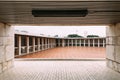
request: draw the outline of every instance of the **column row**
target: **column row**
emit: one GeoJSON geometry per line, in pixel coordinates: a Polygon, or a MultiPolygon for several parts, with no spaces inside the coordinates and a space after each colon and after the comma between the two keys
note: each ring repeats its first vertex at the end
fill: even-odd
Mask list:
{"type": "Polygon", "coordinates": [[[56,46],[56,40],[53,38],[39,37],[30,36],[20,35],[15,35],[15,56],[18,56],[27,54],[36,52],[44,50],[51,48],[57,47],[56,46]]]}
{"type": "Polygon", "coordinates": [[[86,38],[88,39],[56,39],[56,43],[57,41],[56,45],[59,47],[63,46],[61,47],[68,46],[87,46],[91,47],[89,46],[96,47],[105,47],[106,43],[105,44],[106,40],[105,38],[101,38],[99,39],[100,38],[96,39],[92,38],[94,39],[90,39],[86,38]]]}

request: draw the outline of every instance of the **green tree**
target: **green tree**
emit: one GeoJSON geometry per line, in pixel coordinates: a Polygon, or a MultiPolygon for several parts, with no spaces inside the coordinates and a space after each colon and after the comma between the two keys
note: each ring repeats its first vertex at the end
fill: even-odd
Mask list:
{"type": "Polygon", "coordinates": [[[70,34],[66,37],[75,38],[81,38],[84,37],[77,34],[70,34]]]}
{"type": "Polygon", "coordinates": [[[100,37],[97,35],[87,35],[87,38],[92,37],[100,37]]]}

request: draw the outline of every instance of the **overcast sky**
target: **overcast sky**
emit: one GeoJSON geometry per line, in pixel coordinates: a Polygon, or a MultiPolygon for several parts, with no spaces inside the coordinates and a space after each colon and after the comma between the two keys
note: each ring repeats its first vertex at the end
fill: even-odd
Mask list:
{"type": "Polygon", "coordinates": [[[41,34],[48,35],[52,36],[59,35],[59,37],[63,37],[68,35],[69,34],[77,34],[83,36],[90,35],[95,34],[93,35],[98,35],[102,37],[105,37],[106,35],[106,26],[15,26],[15,30],[24,31],[26,31],[30,33],[41,34]]]}

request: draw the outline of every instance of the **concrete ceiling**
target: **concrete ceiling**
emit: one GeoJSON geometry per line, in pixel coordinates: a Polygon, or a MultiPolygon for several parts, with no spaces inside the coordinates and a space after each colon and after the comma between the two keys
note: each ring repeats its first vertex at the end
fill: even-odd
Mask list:
{"type": "Polygon", "coordinates": [[[78,0],[74,1],[70,0],[63,1],[59,0],[59,1],[48,0],[44,1],[40,0],[6,0],[0,0],[0,21],[3,22],[11,24],[19,24],[26,25],[24,24],[35,25],[103,25],[116,23],[120,22],[120,0],[86,0],[78,0]],[[40,9],[72,9],[87,8],[89,12],[87,16],[85,17],[34,17],[31,13],[32,9],[37,9],[35,8],[40,9]]]}

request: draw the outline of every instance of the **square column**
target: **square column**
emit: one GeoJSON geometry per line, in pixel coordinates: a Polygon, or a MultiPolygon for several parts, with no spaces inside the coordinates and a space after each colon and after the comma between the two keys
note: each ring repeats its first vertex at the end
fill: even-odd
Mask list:
{"type": "Polygon", "coordinates": [[[50,38],[50,48],[52,48],[52,40],[50,38]]]}
{"type": "Polygon", "coordinates": [[[58,45],[60,48],[60,39],[58,39],[58,45]]]}
{"type": "Polygon", "coordinates": [[[95,40],[93,38],[93,47],[95,47],[95,40]]]}
{"type": "Polygon", "coordinates": [[[98,47],[100,47],[100,40],[98,38],[98,47]]]}
{"type": "Polygon", "coordinates": [[[21,55],[21,36],[18,36],[18,54],[21,55]]]}
{"type": "Polygon", "coordinates": [[[112,69],[118,72],[120,72],[120,23],[116,24],[113,24],[108,27],[107,28],[107,37],[106,41],[107,39],[106,48],[106,55],[107,59],[106,57],[107,61],[107,66],[112,69]]]}
{"type": "Polygon", "coordinates": [[[54,39],[52,39],[52,48],[54,48],[54,39]]]}
{"type": "Polygon", "coordinates": [[[44,38],[41,38],[42,42],[42,50],[44,50],[44,38]]]}
{"type": "Polygon", "coordinates": [[[62,47],[65,47],[65,42],[63,38],[62,41],[62,47]]]}
{"type": "Polygon", "coordinates": [[[75,46],[77,46],[77,38],[75,41],[75,46]]]}
{"type": "Polygon", "coordinates": [[[33,50],[34,53],[35,51],[35,37],[32,37],[32,42],[33,46],[32,44],[33,50]]]}
{"type": "Polygon", "coordinates": [[[54,44],[53,42],[53,47],[55,47],[56,43],[54,38],[53,40],[54,44]]]}
{"type": "Polygon", "coordinates": [[[29,36],[27,36],[26,39],[27,50],[27,54],[29,54],[29,36]]]}
{"type": "Polygon", "coordinates": [[[11,26],[3,23],[0,23],[0,73],[1,73],[6,70],[12,67],[13,67],[14,59],[14,27],[11,26]]]}
{"type": "Polygon", "coordinates": [[[50,48],[49,45],[50,45],[49,42],[49,37],[48,40],[48,50],[50,48]]]}
{"type": "Polygon", "coordinates": [[[45,38],[45,49],[47,49],[47,38],[45,38]]]}
{"type": "Polygon", "coordinates": [[[105,39],[103,39],[103,47],[105,47],[105,39]]]}
{"type": "Polygon", "coordinates": [[[38,51],[40,51],[40,38],[37,38],[38,43],[37,41],[38,45],[37,43],[38,47],[38,51]]]}
{"type": "Polygon", "coordinates": [[[88,39],[88,47],[90,47],[90,39],[88,39]]]}
{"type": "Polygon", "coordinates": [[[84,38],[84,48],[86,43],[86,42],[84,38]]]}
{"type": "Polygon", "coordinates": [[[67,46],[69,46],[69,38],[68,41],[67,45],[68,44],[67,46]]]}
{"type": "Polygon", "coordinates": [[[73,39],[71,39],[72,47],[73,45],[73,39]]]}
{"type": "Polygon", "coordinates": [[[81,47],[81,38],[80,40],[80,43],[79,43],[81,47]]]}

